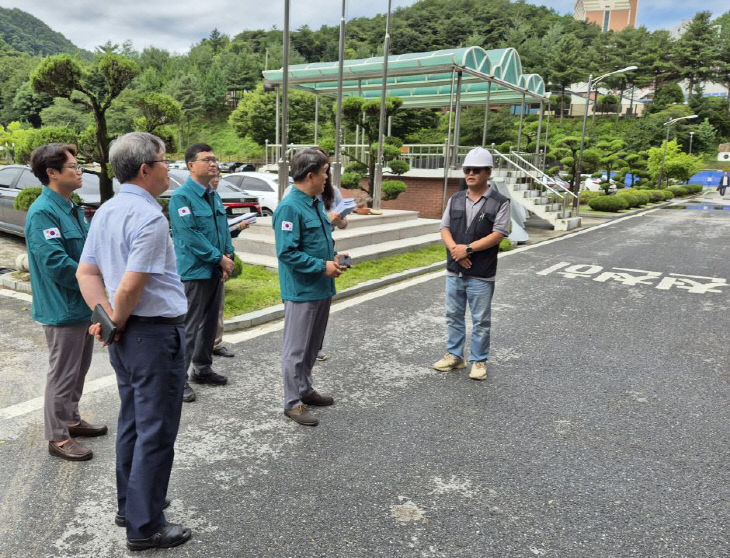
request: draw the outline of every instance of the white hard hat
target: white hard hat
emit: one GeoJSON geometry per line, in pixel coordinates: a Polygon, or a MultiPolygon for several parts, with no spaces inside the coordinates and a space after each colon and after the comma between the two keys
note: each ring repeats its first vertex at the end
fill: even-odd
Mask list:
{"type": "Polygon", "coordinates": [[[462,165],[464,167],[493,167],[493,159],[492,155],[488,150],[481,147],[476,147],[467,153],[467,154],[462,165]]]}

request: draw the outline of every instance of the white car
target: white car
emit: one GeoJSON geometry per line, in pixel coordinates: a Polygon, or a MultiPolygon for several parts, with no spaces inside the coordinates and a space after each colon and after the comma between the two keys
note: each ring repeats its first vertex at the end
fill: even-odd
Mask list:
{"type": "MultiPolygon", "coordinates": [[[[278,204],[278,178],[277,174],[256,172],[239,172],[226,175],[225,179],[241,189],[247,195],[255,196],[259,198],[263,216],[268,216],[272,215],[278,204]]],[[[293,180],[289,177],[289,185],[293,184],[293,180]]]]}
{"type": "MultiPolygon", "coordinates": [[[[581,174],[582,182],[581,190],[598,191],[603,191],[603,188],[600,186],[602,179],[605,179],[605,175],[600,178],[594,178],[590,175],[586,174],[581,174]]],[[[609,181],[609,191],[616,191],[616,182],[612,177],[609,181]]]]}

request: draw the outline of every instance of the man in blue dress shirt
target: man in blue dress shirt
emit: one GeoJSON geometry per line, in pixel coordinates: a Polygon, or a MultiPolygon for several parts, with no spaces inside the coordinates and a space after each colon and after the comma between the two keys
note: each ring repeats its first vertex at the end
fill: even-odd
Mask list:
{"type": "MultiPolygon", "coordinates": [[[[89,308],[101,304],[121,333],[109,348],[110,360],[116,372],[121,403],[116,444],[116,466],[118,509],[116,524],[126,525],[128,549],[135,550],[176,546],[189,540],[192,532],[180,525],[167,523],[163,510],[174,454],[174,445],[179,425],[185,376],[185,334],[184,325],[187,303],[182,284],[176,270],[176,260],[167,222],[155,198],[167,190],[169,182],[164,142],[152,134],[138,132],[124,135],[112,143],[109,159],[116,176],[122,184],[120,192],[101,206],[93,218],[77,273],[80,288],[89,308]]],[[[89,330],[101,341],[100,324],[93,324],[89,330]]]]}
{"type": "MultiPolygon", "coordinates": [[[[185,153],[185,158],[190,174],[185,183],[174,191],[169,203],[169,214],[177,260],[178,271],[183,282],[189,310],[186,319],[186,372],[191,362],[190,380],[195,383],[219,386],[227,383],[227,377],[212,371],[212,359],[218,321],[218,311],[224,292],[224,282],[233,270],[233,248],[224,205],[220,197],[209,184],[219,173],[216,157],[208,144],[198,143],[190,146],[185,153]]],[[[196,396],[187,383],[182,399],[192,402],[196,396]]]]}

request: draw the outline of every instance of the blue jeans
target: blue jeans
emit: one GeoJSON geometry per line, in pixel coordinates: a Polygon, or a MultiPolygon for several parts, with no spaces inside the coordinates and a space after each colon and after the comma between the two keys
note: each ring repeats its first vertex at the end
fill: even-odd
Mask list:
{"type": "Polygon", "coordinates": [[[446,313],[448,334],[447,343],[447,352],[463,359],[466,329],[465,324],[465,313],[467,301],[472,317],[472,334],[470,348],[470,362],[482,362],[488,360],[490,344],[491,314],[491,304],[494,288],[494,281],[482,281],[474,278],[466,277],[446,276],[446,313]]]}

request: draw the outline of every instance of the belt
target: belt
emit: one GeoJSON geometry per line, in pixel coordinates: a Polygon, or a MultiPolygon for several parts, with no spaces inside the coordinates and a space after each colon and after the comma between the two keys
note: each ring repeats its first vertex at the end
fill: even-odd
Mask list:
{"type": "Polygon", "coordinates": [[[184,324],[186,315],[184,314],[174,317],[152,316],[146,316],[130,315],[128,321],[129,322],[134,322],[167,325],[179,325],[184,324]]]}

